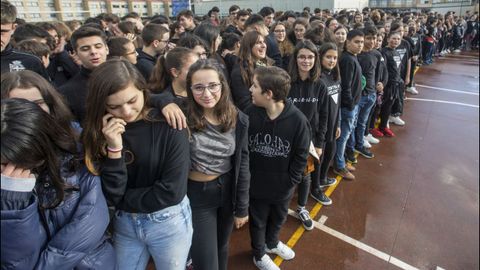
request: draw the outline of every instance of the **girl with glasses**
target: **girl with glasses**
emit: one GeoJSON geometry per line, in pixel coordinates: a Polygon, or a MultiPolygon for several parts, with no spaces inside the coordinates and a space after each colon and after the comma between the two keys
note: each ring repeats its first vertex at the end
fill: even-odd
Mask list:
{"type": "Polygon", "coordinates": [[[282,58],[282,68],[287,69],[290,57],[293,52],[294,48],[294,46],[291,41],[287,38],[287,27],[286,23],[282,22],[279,22],[274,24],[271,28],[271,30],[274,34],[276,40],[278,44],[279,48],[282,58]]]}
{"type": "Polygon", "coordinates": [[[247,139],[248,129],[248,117],[238,110],[234,105],[231,99],[230,90],[226,79],[216,63],[211,60],[200,60],[191,66],[187,78],[188,110],[188,125],[191,133],[190,142],[190,166],[188,186],[188,196],[191,201],[193,226],[194,231],[191,252],[193,265],[196,270],[223,270],[227,269],[229,239],[234,225],[237,229],[243,226],[248,220],[249,183],[250,179],[247,139]]]}

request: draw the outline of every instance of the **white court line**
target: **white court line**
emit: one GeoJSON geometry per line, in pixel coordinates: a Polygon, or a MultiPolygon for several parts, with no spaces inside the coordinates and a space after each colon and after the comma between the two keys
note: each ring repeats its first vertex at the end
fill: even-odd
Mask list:
{"type": "Polygon", "coordinates": [[[405,99],[408,100],[415,100],[420,101],[433,102],[438,103],[451,104],[463,106],[477,108],[479,108],[479,106],[477,105],[463,103],[457,102],[448,101],[440,100],[425,99],[417,98],[413,98],[409,97],[405,99]]]}
{"type": "Polygon", "coordinates": [[[438,90],[443,91],[459,93],[473,95],[477,95],[478,97],[479,93],[477,92],[472,92],[457,90],[452,89],[444,88],[429,86],[418,84],[414,85],[422,88],[426,88],[438,90]]]}
{"type": "MultiPolygon", "coordinates": [[[[383,260],[388,262],[402,269],[407,270],[419,270],[419,269],[408,264],[392,256],[374,248],[367,245],[359,241],[328,227],[323,224],[327,218],[326,216],[322,215],[319,222],[313,220],[314,226],[318,229],[354,246],[383,260]]],[[[288,214],[298,219],[298,217],[293,210],[289,209],[288,214]]]]}

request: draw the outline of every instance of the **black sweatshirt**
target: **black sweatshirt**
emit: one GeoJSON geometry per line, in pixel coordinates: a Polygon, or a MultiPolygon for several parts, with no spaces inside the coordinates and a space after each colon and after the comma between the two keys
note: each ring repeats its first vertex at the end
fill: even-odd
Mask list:
{"type": "Polygon", "coordinates": [[[339,64],[341,76],[341,84],[342,88],[341,93],[341,107],[344,107],[351,111],[352,111],[359,101],[361,96],[362,88],[361,83],[362,69],[360,65],[356,56],[347,51],[344,51],[340,59],[339,64]]]}
{"type": "Polygon", "coordinates": [[[186,195],[190,160],[188,134],[186,129],[179,131],[171,128],[161,116],[157,109],[152,109],[149,116],[157,120],[152,121],[140,120],[136,122],[127,124],[125,132],[122,136],[123,142],[122,158],[116,159],[105,158],[101,165],[102,187],[108,204],[130,213],[151,213],[180,203],[186,195]]]}
{"type": "Polygon", "coordinates": [[[308,121],[301,111],[294,106],[291,102],[287,101],[284,109],[276,119],[270,120],[264,108],[258,107],[252,105],[245,110],[250,120],[249,133],[250,167],[251,176],[250,187],[250,198],[259,199],[265,199],[273,201],[282,201],[291,198],[295,185],[301,181],[306,164],[309,146],[311,139],[308,121]]]}
{"type": "Polygon", "coordinates": [[[364,52],[360,53],[357,57],[362,69],[362,74],[365,78],[366,80],[366,84],[364,90],[365,92],[366,90],[369,94],[371,93],[375,93],[376,91],[376,75],[378,64],[378,59],[375,55],[375,50],[370,50],[372,51],[364,52]]]}
{"type": "Polygon", "coordinates": [[[243,64],[247,67],[247,64],[238,62],[233,68],[230,76],[231,80],[230,86],[233,99],[234,103],[240,110],[244,111],[248,106],[252,104],[251,95],[250,90],[249,92],[250,85],[246,85],[246,84],[242,78],[241,74],[240,65],[243,64]]]}
{"type": "Polygon", "coordinates": [[[27,53],[15,51],[10,43],[5,48],[1,53],[0,61],[1,63],[1,74],[8,72],[11,72],[25,70],[29,70],[33,71],[37,73],[43,77],[48,81],[50,81],[50,78],[41,60],[37,57],[33,55],[27,53]]]}
{"type": "Polygon", "coordinates": [[[87,84],[88,80],[92,71],[87,69],[82,66],[77,74],[66,83],[59,88],[59,92],[64,96],[76,120],[82,125],[84,119],[86,115],[86,108],[87,84]]]}
{"type": "Polygon", "coordinates": [[[66,83],[70,79],[78,73],[81,68],[72,60],[67,51],[63,51],[54,55],[50,59],[50,63],[47,69],[50,77],[55,87],[59,87],[66,83]]]}
{"type": "Polygon", "coordinates": [[[377,63],[375,83],[382,82],[383,86],[385,87],[388,81],[388,71],[386,65],[385,59],[380,51],[376,49],[373,49],[375,57],[377,57],[378,60],[377,63]]]}
{"type": "Polygon", "coordinates": [[[137,49],[138,56],[137,58],[137,62],[135,65],[140,72],[144,77],[146,81],[149,81],[151,73],[153,72],[154,67],[157,60],[157,58],[146,53],[141,49],[137,49]]]}
{"type": "Polygon", "coordinates": [[[319,130],[326,126],[319,123],[321,117],[323,119],[327,113],[327,109],[325,105],[327,94],[326,89],[321,87],[319,80],[314,82],[308,79],[304,81],[300,80],[291,83],[289,94],[287,99],[295,105],[306,117],[310,124],[311,130],[311,136],[314,146],[321,149],[324,142],[324,136],[325,130],[319,130]]]}
{"type": "Polygon", "coordinates": [[[386,86],[387,87],[391,87],[395,84],[403,83],[403,80],[400,74],[401,59],[399,54],[398,51],[388,47],[384,47],[381,51],[385,59],[386,66],[388,71],[388,82],[386,86]]]}
{"type": "Polygon", "coordinates": [[[401,61],[400,70],[400,74],[402,78],[402,79],[406,78],[407,67],[409,60],[412,56],[412,50],[409,42],[404,39],[403,38],[400,44],[396,49],[400,56],[401,61]]]}
{"type": "Polygon", "coordinates": [[[319,130],[324,131],[321,135],[322,142],[331,142],[335,141],[336,130],[339,125],[340,118],[339,115],[340,109],[341,84],[340,80],[334,80],[332,72],[325,69],[322,69],[322,75],[320,81],[321,88],[327,93],[327,97],[324,104],[322,106],[326,108],[326,115],[321,115],[319,120],[320,126],[319,130]],[[322,125],[326,125],[323,128],[322,125]]]}

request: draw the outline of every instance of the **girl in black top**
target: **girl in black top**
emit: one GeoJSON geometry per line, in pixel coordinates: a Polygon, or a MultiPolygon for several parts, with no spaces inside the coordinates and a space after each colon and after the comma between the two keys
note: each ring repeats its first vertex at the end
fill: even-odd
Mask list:
{"type": "Polygon", "coordinates": [[[340,112],[339,108],[341,92],[340,73],[337,63],[338,57],[338,51],[335,43],[326,43],[319,48],[319,60],[321,64],[322,73],[319,82],[321,91],[328,93],[325,102],[320,106],[324,107],[324,114],[319,115],[319,130],[321,131],[320,138],[322,142],[322,153],[319,168],[312,173],[312,183],[311,196],[317,200],[325,196],[321,188],[336,184],[336,178],[327,178],[327,174],[330,163],[333,159],[336,149],[336,145],[335,141],[340,135],[340,129],[339,125],[340,119],[340,112]]]}
{"type": "Polygon", "coordinates": [[[125,60],[111,60],[98,67],[91,75],[87,100],[87,113],[83,138],[86,164],[90,171],[102,176],[102,187],[108,204],[116,208],[113,224],[113,236],[119,269],[145,269],[151,255],[158,269],[185,269],[188,253],[191,243],[192,232],[191,213],[189,201],[186,196],[189,161],[189,149],[187,130],[180,131],[170,128],[157,110],[149,107],[149,96],[144,78],[134,66],[125,60]]]}
{"type": "Polygon", "coordinates": [[[233,105],[227,81],[223,74],[214,61],[210,60],[201,60],[192,65],[187,76],[188,112],[188,122],[191,134],[190,144],[191,158],[191,166],[189,171],[188,196],[191,200],[193,225],[194,231],[191,253],[193,265],[196,270],[227,270],[228,250],[229,239],[234,224],[237,230],[248,221],[248,210],[250,174],[247,139],[248,131],[248,117],[241,112],[233,105]]]}
{"type": "MultiPolygon", "coordinates": [[[[321,72],[317,49],[315,45],[309,40],[305,40],[298,43],[292,55],[289,67],[289,74],[291,74],[291,88],[289,92],[288,99],[298,108],[303,112],[310,124],[312,141],[318,156],[322,156],[322,150],[323,146],[322,135],[323,131],[318,130],[320,126],[319,119],[326,114],[326,109],[323,105],[327,95],[326,91],[321,90],[319,80],[321,72]]],[[[310,173],[303,177],[298,189],[298,207],[297,212],[306,230],[313,230],[313,224],[305,207],[307,202],[311,179],[310,173]]],[[[331,201],[325,194],[319,202],[325,205],[330,205],[331,201]]],[[[317,162],[315,168],[318,172],[319,167],[317,162]]]]}

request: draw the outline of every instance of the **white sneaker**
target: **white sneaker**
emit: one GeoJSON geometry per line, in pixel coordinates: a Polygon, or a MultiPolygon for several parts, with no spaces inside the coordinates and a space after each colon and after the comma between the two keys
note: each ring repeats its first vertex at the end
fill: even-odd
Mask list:
{"type": "Polygon", "coordinates": [[[295,256],[295,252],[289,247],[280,241],[279,241],[276,248],[271,249],[271,250],[266,247],[266,252],[269,253],[273,253],[279,256],[285,260],[290,260],[294,258],[295,256]]]}
{"type": "Polygon", "coordinates": [[[417,95],[418,93],[418,92],[415,87],[407,87],[406,90],[406,92],[408,92],[414,95],[417,95]]]}
{"type": "Polygon", "coordinates": [[[363,147],[369,149],[372,147],[370,143],[365,139],[364,139],[363,143],[363,147]]]}
{"type": "Polygon", "coordinates": [[[369,133],[368,135],[364,137],[364,140],[366,140],[371,144],[377,144],[381,141],[380,140],[374,137],[369,133]]]}
{"type": "Polygon", "coordinates": [[[400,126],[404,126],[405,124],[405,123],[399,116],[395,117],[391,116],[389,118],[389,122],[390,122],[396,125],[400,126]]]}
{"type": "Polygon", "coordinates": [[[457,49],[452,52],[459,53],[462,51],[460,49],[457,49]]]}
{"type": "Polygon", "coordinates": [[[257,261],[254,256],[253,260],[255,266],[261,270],[280,270],[280,269],[266,253],[261,259],[262,260],[258,261],[257,261]]]}

